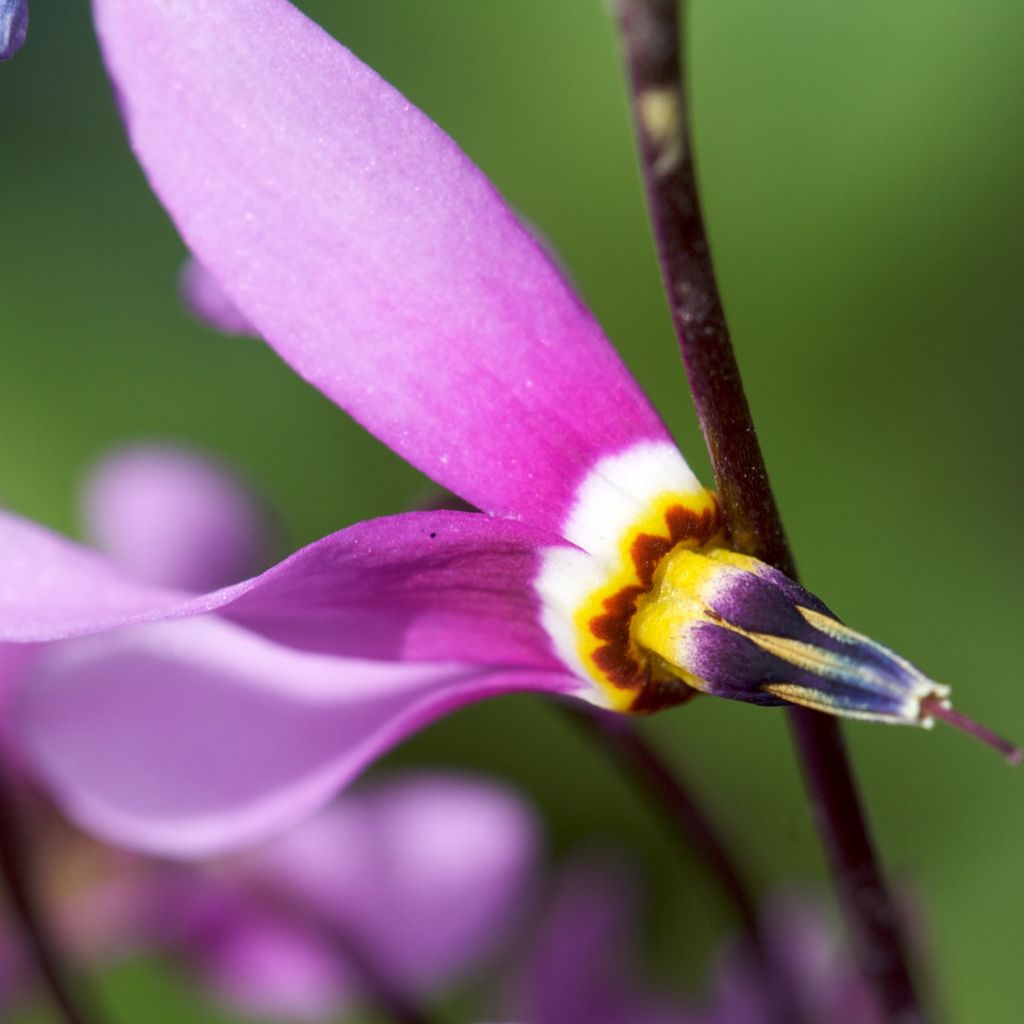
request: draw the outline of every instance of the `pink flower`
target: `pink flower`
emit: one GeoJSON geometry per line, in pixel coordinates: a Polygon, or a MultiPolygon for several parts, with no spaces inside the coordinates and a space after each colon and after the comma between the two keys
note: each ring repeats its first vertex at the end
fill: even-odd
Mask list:
{"type": "Polygon", "coordinates": [[[698,483],[654,410],[560,272],[476,167],[423,114],[285,0],[95,0],[96,24],[135,153],[186,242],[238,315],[296,370],[405,458],[483,513],[419,512],[357,524],[311,545],[263,574],[217,591],[195,594],[135,579],[115,564],[11,515],[0,521],[0,641],[56,643],[18,692],[15,710],[23,752],[77,820],[120,842],[191,856],[268,836],[315,808],[385,749],[438,716],[485,697],[516,691],[544,692],[636,714],[678,703],[701,691],[766,705],[790,701],[856,717],[926,725],[946,704],[946,690],[882,647],[842,625],[822,603],[773,569],[731,551],[715,497],[698,483]]]}

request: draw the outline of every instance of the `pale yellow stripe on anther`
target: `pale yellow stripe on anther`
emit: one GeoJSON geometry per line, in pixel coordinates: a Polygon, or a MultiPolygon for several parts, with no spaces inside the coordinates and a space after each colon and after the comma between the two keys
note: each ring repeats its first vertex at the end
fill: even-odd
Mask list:
{"type": "Polygon", "coordinates": [[[787,662],[797,668],[805,670],[820,677],[840,680],[849,679],[851,674],[870,681],[873,688],[886,691],[898,696],[906,690],[900,684],[888,682],[877,674],[856,666],[843,666],[841,656],[804,642],[772,635],[735,630],[746,636],[767,652],[787,662]]]}
{"type": "Polygon", "coordinates": [[[838,709],[834,702],[829,702],[813,690],[789,683],[766,683],[761,686],[762,690],[791,703],[832,714],[841,713],[843,717],[867,721],[874,721],[901,724],[919,724],[928,726],[925,722],[918,722],[912,717],[908,719],[896,717],[890,714],[878,714],[846,708],[838,709]]]}

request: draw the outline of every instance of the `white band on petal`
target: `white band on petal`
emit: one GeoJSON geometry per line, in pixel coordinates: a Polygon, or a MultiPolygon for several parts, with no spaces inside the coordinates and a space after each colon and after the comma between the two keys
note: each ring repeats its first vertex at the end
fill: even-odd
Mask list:
{"type": "Polygon", "coordinates": [[[644,442],[598,462],[579,488],[577,498],[561,531],[578,549],[554,548],[545,551],[535,585],[542,602],[542,621],[560,658],[576,673],[599,684],[582,695],[597,705],[625,710],[635,702],[636,687],[614,682],[589,657],[600,643],[585,629],[592,609],[600,611],[604,599],[624,590],[643,586],[635,562],[636,541],[644,536],[670,546],[672,531],[664,519],[667,509],[679,507],[705,515],[710,526],[717,530],[717,509],[713,497],[702,487],[675,446],[664,442],[644,442]]]}

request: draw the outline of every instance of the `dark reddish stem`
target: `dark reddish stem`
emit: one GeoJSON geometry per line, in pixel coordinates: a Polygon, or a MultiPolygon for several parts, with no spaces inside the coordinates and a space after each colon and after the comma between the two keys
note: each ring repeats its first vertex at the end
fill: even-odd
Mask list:
{"type": "Polygon", "coordinates": [[[782,1024],[799,1024],[800,1018],[795,999],[785,983],[774,969],[770,937],[765,934],[747,868],[734,854],[711,815],[680,777],[678,773],[636,729],[633,722],[623,715],[582,709],[574,705],[561,705],[575,725],[609,756],[660,814],[681,846],[701,861],[710,880],[716,885],[741,927],[754,964],[762,975],[762,992],[770,993],[774,1005],[763,1007],[764,1021],[782,1024]]]}
{"type": "MultiPolygon", "coordinates": [[[[644,177],[665,285],[686,371],[735,547],[771,563],[795,579],[796,571],[767,475],[725,319],[699,203],[685,90],[680,0],[617,0],[618,22],[624,46],[644,177]]],[[[871,983],[888,1020],[908,1024],[925,1019],[913,986],[900,917],[878,860],[837,721],[817,712],[794,707],[787,714],[816,822],[862,970],[871,983]]]]}
{"type": "Polygon", "coordinates": [[[19,925],[29,959],[35,966],[40,981],[48,993],[61,1020],[68,1024],[95,1024],[95,1019],[86,1013],[76,996],[71,972],[61,956],[59,946],[50,931],[37,899],[29,865],[28,843],[21,818],[17,795],[11,782],[9,765],[0,753],[0,869],[13,915],[19,925]]]}
{"type": "Polygon", "coordinates": [[[742,927],[752,939],[758,940],[759,930],[756,899],[745,869],[730,850],[714,821],[675,771],[636,730],[632,722],[625,716],[581,709],[575,706],[560,705],[583,733],[606,752],[664,817],[675,836],[685,848],[700,859],[742,927]]]}

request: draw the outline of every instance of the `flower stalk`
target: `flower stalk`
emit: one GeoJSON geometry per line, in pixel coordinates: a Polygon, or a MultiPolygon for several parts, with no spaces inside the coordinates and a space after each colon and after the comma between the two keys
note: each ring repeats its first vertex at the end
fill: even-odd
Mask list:
{"type": "Polygon", "coordinates": [[[570,719],[622,772],[641,792],[666,823],[673,836],[688,853],[698,858],[739,924],[752,963],[760,973],[763,992],[773,1003],[764,1007],[765,1020],[788,1024],[799,1024],[797,1001],[785,980],[774,971],[770,937],[764,929],[748,867],[730,846],[716,821],[673,768],[641,734],[627,717],[595,710],[582,710],[566,704],[562,706],[570,719]]]}
{"type": "MultiPolygon", "coordinates": [[[[795,580],[796,570],[767,475],[725,319],[700,206],[690,135],[682,38],[682,4],[677,0],[616,0],[617,17],[627,67],[642,166],[661,267],[685,368],[735,549],[768,562],[795,580]]],[[[909,1024],[926,1020],[913,984],[901,920],[876,852],[837,719],[805,708],[788,708],[790,726],[818,830],[862,971],[871,983],[887,1019],[909,1024]]]]}
{"type": "Polygon", "coordinates": [[[674,835],[689,852],[699,858],[742,928],[752,942],[758,946],[760,933],[756,899],[749,879],[749,871],[730,848],[716,823],[678,775],[636,729],[633,722],[624,716],[561,705],[573,723],[620,768],[662,815],[674,835]]]}
{"type": "Polygon", "coordinates": [[[35,967],[41,983],[48,992],[54,1006],[64,1024],[99,1024],[94,1015],[86,1012],[76,992],[72,972],[64,960],[58,943],[50,930],[37,898],[30,871],[26,834],[21,817],[16,794],[10,782],[10,768],[0,754],[0,871],[13,915],[19,923],[25,945],[26,954],[35,967]]]}

